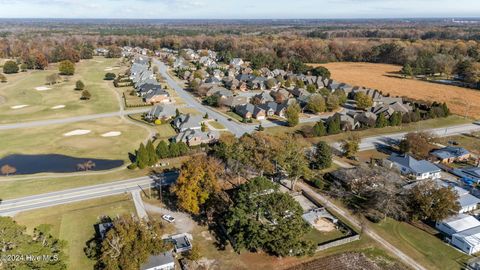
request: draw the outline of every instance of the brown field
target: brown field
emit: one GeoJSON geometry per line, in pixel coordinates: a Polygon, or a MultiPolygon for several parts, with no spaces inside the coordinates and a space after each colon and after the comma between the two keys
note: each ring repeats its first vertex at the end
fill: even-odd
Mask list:
{"type": "Polygon", "coordinates": [[[480,91],[457,87],[410,79],[397,78],[395,74],[402,68],[396,65],[363,63],[329,63],[321,65],[326,67],[331,71],[333,79],[356,86],[363,86],[380,90],[384,93],[389,93],[394,96],[404,96],[420,100],[431,101],[446,102],[454,114],[465,115],[468,109],[468,117],[480,118],[480,91]]]}

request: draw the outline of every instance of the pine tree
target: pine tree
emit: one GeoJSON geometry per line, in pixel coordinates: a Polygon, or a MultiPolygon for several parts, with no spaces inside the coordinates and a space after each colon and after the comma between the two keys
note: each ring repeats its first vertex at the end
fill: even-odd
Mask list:
{"type": "Polygon", "coordinates": [[[170,142],[169,149],[170,157],[176,157],[180,156],[180,153],[179,148],[177,143],[173,142],[171,144],[170,142]]]}
{"type": "Polygon", "coordinates": [[[147,142],[146,149],[148,157],[148,165],[151,166],[155,165],[158,161],[158,160],[155,149],[151,140],[150,140],[147,142]]]}
{"type": "Polygon", "coordinates": [[[314,135],[318,137],[325,136],[327,133],[325,126],[323,122],[324,121],[320,121],[316,123],[314,127],[314,135]]]}
{"type": "Polygon", "coordinates": [[[334,116],[330,118],[327,124],[327,134],[331,135],[333,134],[337,134],[341,132],[341,125],[339,116],[334,116]]]}
{"type": "Polygon", "coordinates": [[[446,117],[450,115],[450,111],[446,103],[445,102],[441,105],[443,111],[444,111],[445,118],[446,117]]]}
{"type": "Polygon", "coordinates": [[[387,126],[388,122],[386,118],[384,113],[380,113],[376,120],[376,124],[375,127],[378,128],[382,128],[387,126]]]}
{"type": "Polygon", "coordinates": [[[159,159],[169,158],[169,149],[168,144],[164,141],[163,140],[157,145],[156,150],[156,154],[159,159]]]}
{"type": "Polygon", "coordinates": [[[322,141],[321,141],[316,145],[316,149],[313,162],[312,163],[313,167],[320,170],[325,169],[331,167],[332,161],[332,152],[330,146],[326,143],[322,141]]]}
{"type": "Polygon", "coordinates": [[[186,155],[189,152],[189,148],[187,144],[183,142],[179,142],[177,143],[179,155],[182,156],[186,155]]]}
{"type": "Polygon", "coordinates": [[[148,155],[146,151],[146,149],[143,143],[141,143],[136,156],[136,161],[138,168],[143,169],[148,165],[148,155]]]}

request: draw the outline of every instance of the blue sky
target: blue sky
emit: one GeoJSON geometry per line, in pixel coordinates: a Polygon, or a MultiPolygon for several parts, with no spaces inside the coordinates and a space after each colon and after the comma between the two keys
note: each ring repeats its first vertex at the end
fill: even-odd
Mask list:
{"type": "Polygon", "coordinates": [[[436,17],[473,17],[480,16],[480,1],[476,0],[239,0],[109,0],[0,0],[0,18],[143,18],[158,19],[187,18],[200,19],[204,18],[233,19],[264,18],[268,19],[283,18],[314,18],[318,19],[339,18],[349,18],[436,17]]]}

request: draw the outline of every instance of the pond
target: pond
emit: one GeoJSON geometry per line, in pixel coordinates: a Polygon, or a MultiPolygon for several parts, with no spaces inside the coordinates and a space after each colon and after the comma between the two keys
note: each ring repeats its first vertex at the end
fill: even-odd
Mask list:
{"type": "Polygon", "coordinates": [[[98,171],[107,170],[119,167],[124,164],[123,160],[112,160],[88,158],[79,158],[56,154],[33,155],[29,155],[13,154],[0,159],[0,167],[8,165],[16,169],[15,174],[30,174],[50,172],[53,173],[65,173],[83,171],[98,171]]]}

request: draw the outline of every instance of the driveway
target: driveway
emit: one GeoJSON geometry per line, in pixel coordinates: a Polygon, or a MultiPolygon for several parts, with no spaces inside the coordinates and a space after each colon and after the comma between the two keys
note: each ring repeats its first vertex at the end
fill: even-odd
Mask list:
{"type": "Polygon", "coordinates": [[[195,223],[190,216],[190,215],[182,212],[178,212],[169,210],[168,209],[149,204],[144,202],[145,209],[147,212],[156,213],[162,215],[168,215],[172,216],[176,219],[175,220],[172,224],[173,224],[175,228],[177,233],[191,233],[195,227],[195,223]]]}

